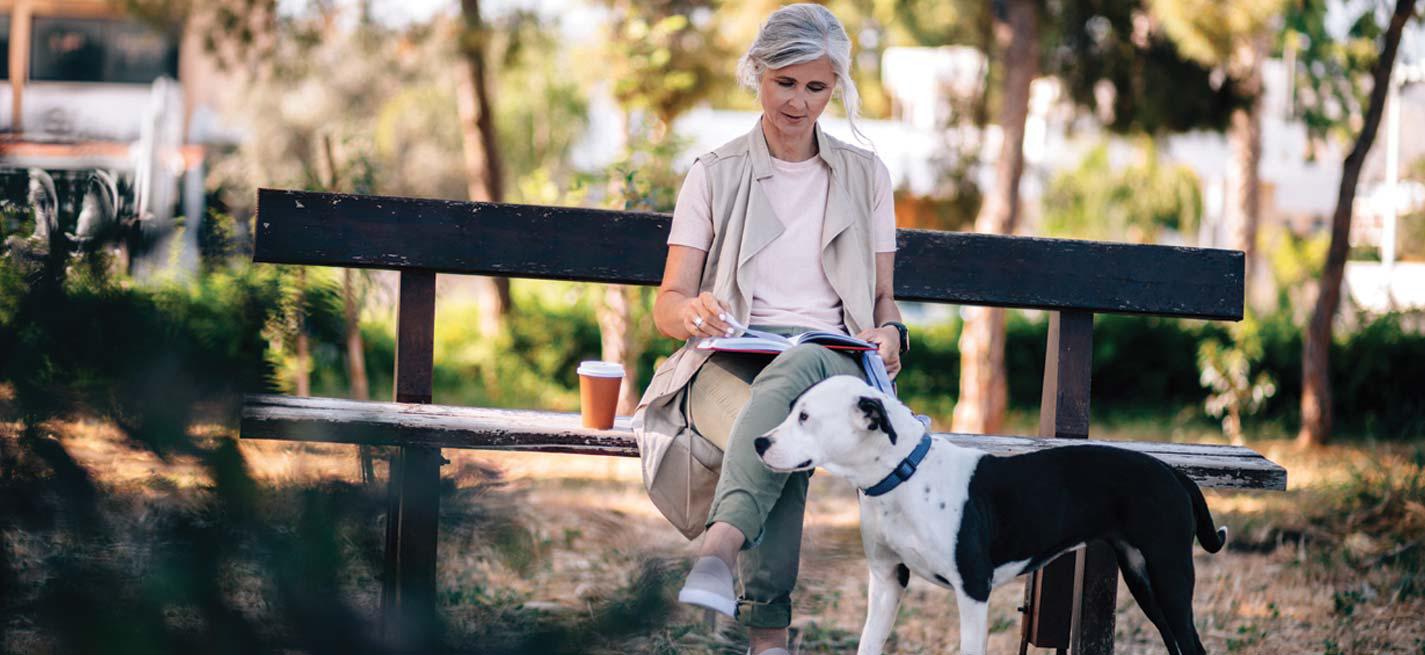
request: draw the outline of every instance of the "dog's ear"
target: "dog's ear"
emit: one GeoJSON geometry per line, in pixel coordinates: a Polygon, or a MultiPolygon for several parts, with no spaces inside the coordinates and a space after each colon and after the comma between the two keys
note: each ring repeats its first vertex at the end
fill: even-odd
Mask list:
{"type": "Polygon", "coordinates": [[[858,401],[858,407],[865,415],[868,430],[879,430],[885,432],[892,444],[896,443],[897,435],[882,401],[878,398],[870,396],[861,396],[858,401]]]}

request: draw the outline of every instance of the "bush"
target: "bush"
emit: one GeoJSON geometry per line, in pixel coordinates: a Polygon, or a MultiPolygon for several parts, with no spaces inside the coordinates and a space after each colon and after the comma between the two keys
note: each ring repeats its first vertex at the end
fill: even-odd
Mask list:
{"type": "MultiPolygon", "coordinates": [[[[1091,410],[1096,418],[1143,414],[1174,415],[1187,410],[1189,417],[1210,421],[1203,407],[1208,391],[1200,386],[1197,352],[1204,341],[1228,341],[1228,326],[1222,323],[1137,316],[1100,315],[1095,318],[1091,410]]],[[[1376,319],[1333,346],[1331,378],[1338,431],[1395,439],[1425,434],[1425,400],[1419,390],[1425,388],[1425,336],[1404,330],[1401,317],[1392,315],[1376,319]]],[[[904,400],[921,412],[948,419],[958,396],[960,321],[914,327],[914,348],[897,383],[904,400]]],[[[1265,372],[1276,382],[1277,392],[1247,425],[1296,424],[1301,383],[1301,331],[1284,312],[1260,318],[1261,357],[1254,361],[1249,374],[1254,378],[1265,372]]],[[[1013,310],[1007,318],[1006,359],[1011,409],[1036,411],[1040,401],[1048,319],[1013,310]]]]}
{"type": "Polygon", "coordinates": [[[0,260],[0,298],[4,298],[0,319],[0,382],[14,387],[16,405],[35,418],[91,410],[112,415],[123,427],[143,436],[154,448],[181,442],[191,406],[198,401],[231,400],[243,390],[265,390],[273,376],[265,355],[264,327],[279,305],[280,291],[276,275],[262,269],[240,269],[203,276],[188,285],[172,282],[153,287],[140,287],[84,273],[89,269],[77,265],[62,286],[30,285],[28,276],[6,260],[0,260]]]}

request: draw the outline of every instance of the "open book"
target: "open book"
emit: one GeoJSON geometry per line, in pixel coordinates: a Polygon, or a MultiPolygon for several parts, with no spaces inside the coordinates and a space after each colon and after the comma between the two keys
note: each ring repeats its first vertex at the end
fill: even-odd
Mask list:
{"type": "Polygon", "coordinates": [[[789,337],[756,329],[746,328],[740,336],[726,337],[704,337],[695,344],[696,349],[753,353],[777,354],[802,343],[813,343],[839,350],[876,351],[875,344],[837,332],[812,330],[789,337]]]}
{"type": "Polygon", "coordinates": [[[696,343],[695,348],[703,350],[725,351],[749,353],[777,354],[802,343],[813,343],[832,349],[862,352],[862,367],[868,383],[882,392],[895,396],[895,390],[875,344],[837,332],[821,331],[808,331],[789,337],[750,328],[739,327],[743,334],[733,337],[704,337],[696,343]]]}

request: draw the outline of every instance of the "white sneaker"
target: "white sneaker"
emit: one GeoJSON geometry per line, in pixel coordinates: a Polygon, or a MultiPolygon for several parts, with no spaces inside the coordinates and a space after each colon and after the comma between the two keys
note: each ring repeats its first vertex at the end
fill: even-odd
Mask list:
{"type": "Polygon", "coordinates": [[[735,617],[736,603],[733,573],[720,558],[713,556],[705,556],[699,558],[695,563],[678,595],[679,602],[697,606],[716,611],[730,617],[735,617]]]}

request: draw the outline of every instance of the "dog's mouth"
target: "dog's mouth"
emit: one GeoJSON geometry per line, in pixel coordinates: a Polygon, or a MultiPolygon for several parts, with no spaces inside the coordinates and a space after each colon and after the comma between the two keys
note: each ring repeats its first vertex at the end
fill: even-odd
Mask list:
{"type": "Polygon", "coordinates": [[[815,466],[813,460],[809,459],[802,462],[793,467],[786,468],[775,466],[763,459],[764,464],[772,471],[786,473],[814,470],[815,466]]]}

